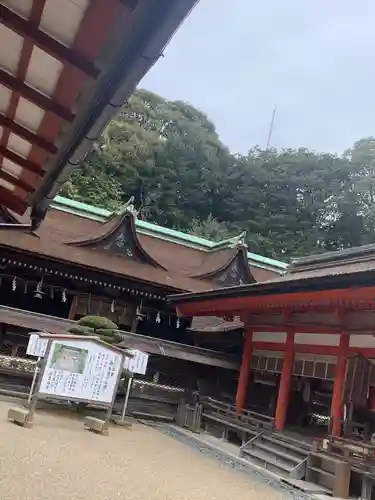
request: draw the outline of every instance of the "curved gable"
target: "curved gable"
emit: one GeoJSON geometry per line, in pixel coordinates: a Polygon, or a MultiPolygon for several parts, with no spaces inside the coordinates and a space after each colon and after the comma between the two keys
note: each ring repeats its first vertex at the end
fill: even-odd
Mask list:
{"type": "Polygon", "coordinates": [[[139,262],[146,263],[154,267],[166,269],[144,249],[137,235],[135,220],[135,213],[126,206],[121,213],[114,213],[107,221],[102,224],[94,231],[87,235],[85,238],[66,242],[66,244],[73,246],[88,247],[97,250],[101,250],[106,252],[131,258],[139,262]]]}
{"type": "Polygon", "coordinates": [[[245,247],[241,245],[230,249],[213,252],[206,257],[207,262],[204,263],[203,267],[207,269],[198,275],[194,276],[194,278],[206,279],[214,282],[223,287],[241,285],[255,283],[256,281],[249,267],[247,257],[247,251],[245,247]],[[206,268],[211,268],[210,270],[206,268]]]}

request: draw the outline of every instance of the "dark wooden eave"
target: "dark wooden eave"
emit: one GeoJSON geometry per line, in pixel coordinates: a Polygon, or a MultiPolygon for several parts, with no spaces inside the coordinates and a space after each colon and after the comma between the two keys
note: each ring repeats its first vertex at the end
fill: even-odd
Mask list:
{"type": "Polygon", "coordinates": [[[292,294],[325,291],[333,291],[347,289],[354,289],[373,286],[375,278],[375,266],[374,269],[365,269],[361,271],[339,274],[329,274],[325,276],[314,276],[310,278],[299,278],[298,275],[291,275],[278,278],[280,279],[266,282],[205,291],[197,293],[190,293],[178,295],[172,295],[168,297],[169,302],[174,304],[199,302],[203,300],[231,299],[247,297],[266,296],[282,294],[292,294]]]}
{"type": "Polygon", "coordinates": [[[48,0],[31,0],[27,2],[16,0],[0,1],[0,18],[2,25],[0,40],[0,99],[4,106],[0,115],[0,203],[21,215],[30,207],[32,221],[42,221],[50,203],[100,135],[104,127],[147,72],[160,57],[165,46],[198,0],[89,0],[85,2],[59,1],[59,7],[52,10],[48,0]],[[7,56],[8,51],[17,58],[14,65],[7,56]]]}

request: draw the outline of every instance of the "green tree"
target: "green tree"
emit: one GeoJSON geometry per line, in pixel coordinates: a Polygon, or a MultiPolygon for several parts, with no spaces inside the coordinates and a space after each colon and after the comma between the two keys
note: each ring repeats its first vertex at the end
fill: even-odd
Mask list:
{"type": "MultiPolygon", "coordinates": [[[[190,226],[192,218],[197,217],[207,218],[211,211],[210,201],[222,178],[221,173],[229,154],[219,139],[214,126],[203,113],[186,103],[178,101],[168,101],[150,92],[139,90],[134,93],[129,102],[125,104],[116,118],[110,122],[96,146],[86,158],[82,167],[73,173],[72,182],[74,186],[73,196],[78,200],[111,207],[134,196],[136,203],[141,209],[141,216],[161,224],[180,227],[185,229],[190,226]]],[[[68,196],[73,192],[71,187],[63,192],[68,196]]]]}
{"type": "Polygon", "coordinates": [[[342,156],[320,153],[303,148],[265,151],[258,147],[251,148],[247,155],[232,155],[221,142],[213,124],[204,113],[181,101],[169,101],[146,90],[137,90],[122,108],[117,117],[111,121],[80,169],[75,170],[63,193],[78,200],[113,209],[133,196],[140,211],[140,217],[168,227],[173,227],[213,239],[219,239],[246,231],[250,250],[265,255],[286,259],[290,257],[343,248],[375,241],[375,138],[365,138],[357,142],[342,156]]]}
{"type": "Polygon", "coordinates": [[[359,206],[358,213],[363,217],[365,226],[364,230],[367,235],[367,239],[371,240],[371,236],[375,233],[375,137],[368,137],[355,142],[352,148],[346,151],[345,155],[351,163],[352,169],[352,182],[350,189],[356,199],[359,206]]]}
{"type": "Polygon", "coordinates": [[[225,222],[220,222],[211,215],[213,214],[209,214],[207,218],[203,221],[197,218],[192,219],[191,227],[188,234],[208,239],[216,242],[220,242],[233,236],[233,234],[226,226],[225,222]]]}

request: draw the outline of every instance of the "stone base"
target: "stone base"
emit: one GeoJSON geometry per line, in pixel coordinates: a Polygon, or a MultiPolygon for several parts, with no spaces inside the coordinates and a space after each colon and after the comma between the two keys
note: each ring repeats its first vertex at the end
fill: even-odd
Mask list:
{"type": "Polygon", "coordinates": [[[126,415],[123,421],[120,416],[113,416],[112,419],[113,423],[114,423],[117,425],[128,428],[131,428],[134,422],[134,419],[130,417],[126,417],[126,415]]]}
{"type": "Polygon", "coordinates": [[[27,409],[16,407],[11,407],[8,411],[8,420],[9,420],[16,424],[26,428],[32,428],[33,426],[33,422],[27,420],[27,417],[29,413],[29,410],[27,409]]]}
{"type": "Polygon", "coordinates": [[[93,432],[104,435],[108,436],[109,432],[107,427],[105,421],[95,417],[90,416],[86,416],[84,419],[84,428],[93,432]]]}

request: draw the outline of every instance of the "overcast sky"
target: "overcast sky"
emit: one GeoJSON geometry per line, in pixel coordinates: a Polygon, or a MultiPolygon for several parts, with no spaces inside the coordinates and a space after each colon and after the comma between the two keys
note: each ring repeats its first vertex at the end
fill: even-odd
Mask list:
{"type": "Polygon", "coordinates": [[[141,86],[171,99],[185,100],[206,113],[215,124],[222,140],[232,151],[245,153],[254,144],[265,146],[273,108],[277,103],[277,109],[272,144],[277,147],[292,147],[305,146],[322,151],[341,152],[359,138],[375,134],[375,0],[200,0],[198,5],[180,29],[166,51],[164,56],[143,80],[141,86]]]}

